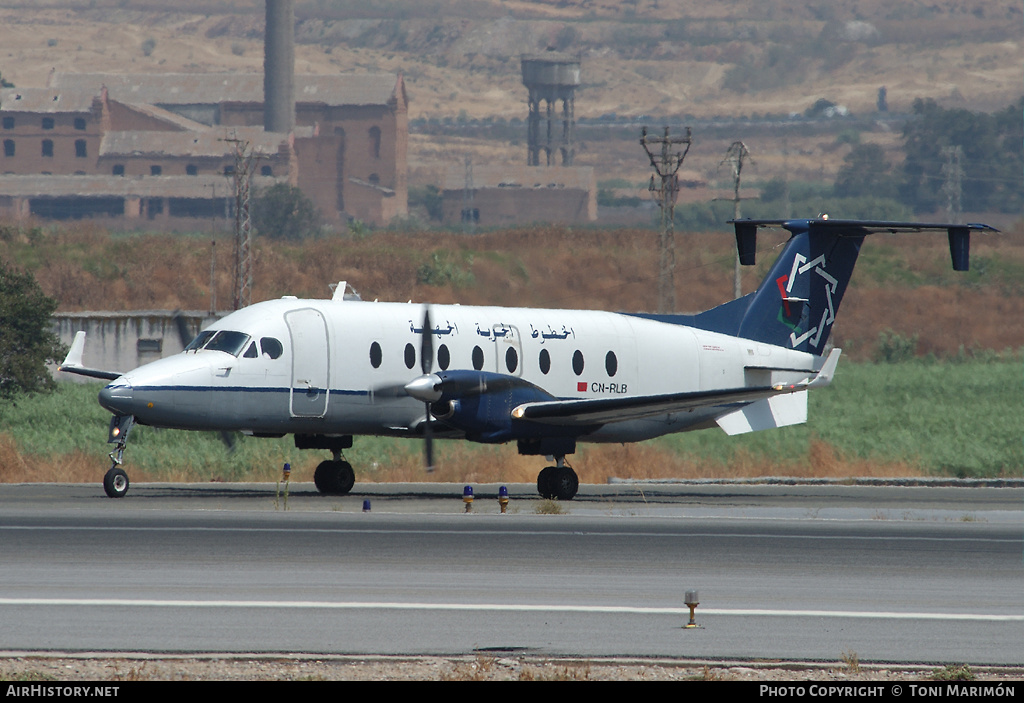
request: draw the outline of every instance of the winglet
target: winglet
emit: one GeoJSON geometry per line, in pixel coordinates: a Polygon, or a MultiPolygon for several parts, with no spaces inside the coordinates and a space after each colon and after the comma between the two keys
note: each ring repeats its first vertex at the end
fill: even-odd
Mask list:
{"type": "Polygon", "coordinates": [[[821,388],[830,385],[841,354],[841,349],[835,347],[829,354],[821,368],[813,377],[810,377],[798,383],[788,384],[778,384],[772,387],[775,392],[794,392],[814,388],[821,388]]]}
{"type": "Polygon", "coordinates": [[[86,331],[77,331],[70,349],[65,359],[58,368],[59,371],[66,371],[84,367],[82,362],[86,335],[86,331]]]}
{"type": "Polygon", "coordinates": [[[86,335],[86,331],[77,331],[70,349],[64,361],[58,367],[58,371],[94,378],[109,380],[114,380],[123,375],[119,372],[115,372],[86,368],[83,364],[83,358],[86,335]]]}
{"type": "Polygon", "coordinates": [[[828,386],[831,382],[842,350],[838,348],[832,349],[818,373],[812,378],[805,382],[807,388],[819,388],[828,386]]]}

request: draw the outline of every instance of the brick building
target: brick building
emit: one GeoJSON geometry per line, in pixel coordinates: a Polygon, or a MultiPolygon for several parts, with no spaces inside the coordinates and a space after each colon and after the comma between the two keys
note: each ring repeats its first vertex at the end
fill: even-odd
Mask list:
{"type": "Polygon", "coordinates": [[[0,90],[0,215],[69,218],[96,216],[151,219],[161,223],[173,218],[229,217],[233,207],[234,139],[246,141],[255,157],[253,188],[258,189],[282,181],[300,187],[330,223],[354,218],[379,226],[407,213],[407,96],[400,74],[296,76],[296,127],[287,134],[263,130],[263,78],[261,74],[53,74],[46,88],[13,88],[0,90]]]}
{"type": "Polygon", "coordinates": [[[530,166],[506,164],[498,165],[472,166],[471,171],[453,168],[446,171],[442,189],[442,220],[447,223],[470,222],[489,227],[545,222],[558,223],[585,223],[597,220],[596,185],[594,171],[592,167],[560,166],[530,166]]]}

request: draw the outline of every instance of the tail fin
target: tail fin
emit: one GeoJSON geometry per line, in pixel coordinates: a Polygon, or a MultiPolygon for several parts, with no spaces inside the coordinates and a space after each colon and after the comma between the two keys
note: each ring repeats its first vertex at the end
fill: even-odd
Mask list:
{"type": "Polygon", "coordinates": [[[823,218],[811,220],[733,220],[741,264],[753,265],[756,248],[756,232],[759,227],[780,226],[791,232],[792,236],[767,276],[754,293],[690,318],[687,323],[700,328],[734,335],[819,355],[823,352],[865,236],[878,232],[947,230],[954,270],[968,270],[970,230],[998,231],[986,225],[930,224],[925,223],[836,220],[823,218]]]}

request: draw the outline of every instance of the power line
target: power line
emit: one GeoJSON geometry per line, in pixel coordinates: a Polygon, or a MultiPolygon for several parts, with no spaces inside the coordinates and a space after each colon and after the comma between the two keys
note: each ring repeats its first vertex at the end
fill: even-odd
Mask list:
{"type": "Polygon", "coordinates": [[[656,183],[655,175],[651,177],[649,191],[658,195],[661,212],[661,230],[659,252],[659,295],[658,312],[665,313],[674,312],[676,308],[674,277],[675,262],[674,243],[674,208],[679,189],[678,172],[692,143],[690,128],[686,128],[686,137],[671,137],[669,127],[665,126],[663,137],[648,137],[646,126],[642,130],[640,142],[660,180],[656,183]],[[684,150],[673,153],[672,149],[678,146],[685,146],[684,150]]]}
{"type": "MultiPolygon", "coordinates": [[[[741,141],[734,141],[728,149],[725,157],[719,165],[729,164],[733,173],[734,189],[733,201],[734,205],[733,219],[738,220],[741,216],[741,198],[739,194],[741,177],[744,160],[750,156],[749,148],[741,141]]],[[[741,268],[737,243],[737,253],[734,265],[734,298],[742,297],[741,268]]]]}
{"type": "Polygon", "coordinates": [[[251,170],[255,156],[248,141],[234,137],[223,140],[234,145],[235,152],[234,156],[235,218],[235,276],[234,309],[238,310],[251,305],[252,282],[253,274],[252,267],[250,202],[251,188],[251,170]]]}

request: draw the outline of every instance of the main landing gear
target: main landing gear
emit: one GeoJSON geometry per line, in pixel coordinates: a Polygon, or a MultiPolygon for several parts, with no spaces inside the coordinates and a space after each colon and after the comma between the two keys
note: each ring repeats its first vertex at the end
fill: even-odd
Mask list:
{"type": "Polygon", "coordinates": [[[354,471],[350,463],[340,458],[340,452],[335,455],[335,460],[326,460],[320,463],[315,470],[314,477],[314,483],[319,492],[326,495],[344,495],[349,493],[354,486],[355,478],[354,471]]]}
{"type": "Polygon", "coordinates": [[[296,434],[294,440],[297,449],[326,449],[332,452],[333,459],[321,462],[314,471],[314,484],[320,493],[326,495],[345,495],[351,491],[355,482],[355,475],[351,464],[344,459],[342,450],[352,448],[352,436],[339,436],[296,434]]]}
{"type": "Polygon", "coordinates": [[[579,485],[578,477],[575,472],[565,461],[564,456],[557,456],[556,461],[556,466],[550,466],[545,468],[539,473],[537,481],[537,489],[539,494],[547,499],[570,500],[577,494],[579,485]]]}

